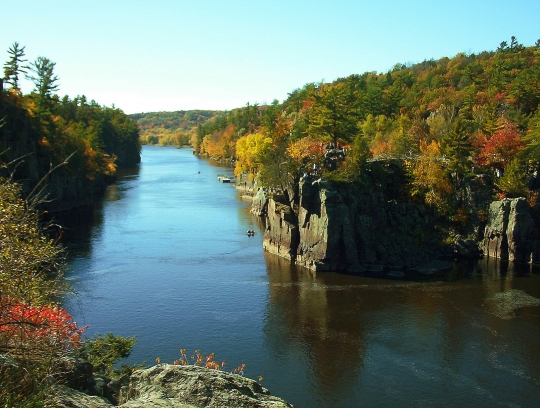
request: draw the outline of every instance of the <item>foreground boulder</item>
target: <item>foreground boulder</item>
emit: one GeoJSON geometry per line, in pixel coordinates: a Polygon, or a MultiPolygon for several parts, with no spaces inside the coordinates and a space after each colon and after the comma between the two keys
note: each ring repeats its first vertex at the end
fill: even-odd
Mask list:
{"type": "MultiPolygon", "coordinates": [[[[281,399],[270,395],[269,391],[253,380],[234,374],[193,366],[181,366],[165,364],[134,372],[119,390],[115,398],[118,402],[118,406],[127,408],[160,407],[196,408],[201,407],[284,408],[293,406],[281,399]]],[[[114,406],[105,398],[89,395],[65,386],[56,386],[55,395],[50,401],[48,406],[60,408],[81,408],[86,407],[105,408],[114,406]]]]}
{"type": "Polygon", "coordinates": [[[262,387],[258,382],[241,376],[194,366],[178,366],[165,364],[142,370],[137,371],[131,375],[129,386],[122,388],[119,398],[122,407],[138,407],[159,406],[182,407],[277,407],[290,407],[292,406],[279,398],[271,396],[268,390],[262,387]]]}
{"type": "Polygon", "coordinates": [[[53,386],[53,395],[45,403],[45,407],[64,408],[110,408],[115,407],[107,399],[97,396],[91,396],[75,389],[62,385],[53,386]]]}

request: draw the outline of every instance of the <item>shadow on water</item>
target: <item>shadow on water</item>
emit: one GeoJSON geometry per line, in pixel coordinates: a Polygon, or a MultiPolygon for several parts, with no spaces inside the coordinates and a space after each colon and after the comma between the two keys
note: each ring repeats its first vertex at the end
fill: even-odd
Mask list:
{"type": "MultiPolygon", "coordinates": [[[[93,205],[80,207],[67,211],[49,214],[45,219],[55,225],[52,232],[54,238],[58,238],[60,228],[63,232],[59,242],[66,246],[68,253],[68,257],[78,256],[82,254],[86,255],[90,253],[94,236],[99,233],[103,224],[103,213],[104,203],[120,200],[123,196],[124,189],[120,183],[116,182],[107,186],[105,190],[96,196],[93,205]]],[[[141,168],[138,167],[118,170],[117,177],[119,181],[137,180],[141,168]]]]}

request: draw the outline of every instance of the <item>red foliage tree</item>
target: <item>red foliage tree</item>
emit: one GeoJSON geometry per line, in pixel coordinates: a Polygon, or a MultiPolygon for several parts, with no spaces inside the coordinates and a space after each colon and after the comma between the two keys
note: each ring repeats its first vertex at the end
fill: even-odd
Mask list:
{"type": "Polygon", "coordinates": [[[489,166],[493,166],[500,169],[504,169],[511,161],[519,150],[524,146],[521,140],[521,135],[515,125],[508,123],[505,127],[495,132],[491,138],[485,140],[485,144],[480,137],[477,141],[482,145],[476,161],[481,165],[489,166]]]}

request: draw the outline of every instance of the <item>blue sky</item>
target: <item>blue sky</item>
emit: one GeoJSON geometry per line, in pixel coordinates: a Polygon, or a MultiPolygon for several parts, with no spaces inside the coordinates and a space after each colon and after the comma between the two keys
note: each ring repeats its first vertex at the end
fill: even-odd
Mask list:
{"type": "MultiPolygon", "coordinates": [[[[262,103],[286,99],[288,93],[310,82],[331,81],[337,78],[368,71],[387,72],[397,63],[420,62],[426,59],[455,56],[458,52],[475,53],[494,49],[513,35],[525,46],[533,45],[540,36],[540,0],[491,1],[459,0],[438,2],[423,0],[395,1],[389,0],[370,1],[244,0],[131,0],[85,1],[3,0],[1,5],[0,42],[0,60],[3,64],[8,58],[7,50],[15,40],[24,46],[29,62],[43,55],[56,63],[55,71],[60,79],[59,95],[85,95],[103,105],[115,105],[127,113],[197,109],[231,109],[255,102],[262,103]]],[[[23,92],[29,92],[33,86],[25,82],[23,92]]]]}

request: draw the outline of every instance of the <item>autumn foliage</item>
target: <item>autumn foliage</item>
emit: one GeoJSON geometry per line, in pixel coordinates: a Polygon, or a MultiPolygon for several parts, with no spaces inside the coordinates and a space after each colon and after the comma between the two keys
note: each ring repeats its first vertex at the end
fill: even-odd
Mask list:
{"type": "Polygon", "coordinates": [[[516,126],[510,123],[508,123],[504,128],[497,131],[490,137],[480,136],[479,137],[476,143],[480,145],[481,149],[478,155],[478,163],[481,165],[492,166],[503,169],[515,158],[517,153],[524,147],[524,145],[521,139],[521,135],[518,131],[516,126]]]}
{"type": "Polygon", "coordinates": [[[48,305],[38,306],[4,297],[0,303],[0,335],[5,343],[4,347],[12,347],[12,349],[25,345],[32,346],[34,352],[41,347],[45,346],[52,347],[61,347],[66,350],[76,348],[80,343],[82,334],[86,327],[79,328],[69,313],[57,305],[48,305]]]}
{"type": "Polygon", "coordinates": [[[0,355],[14,363],[10,366],[19,368],[14,371],[0,366],[0,401],[21,401],[39,392],[49,386],[55,372],[55,359],[78,347],[85,328],[79,328],[70,315],[58,304],[58,298],[66,291],[62,279],[63,251],[53,238],[48,236],[40,225],[37,211],[29,203],[33,200],[23,200],[20,195],[20,187],[7,179],[0,179],[0,355]]]}
{"type": "Polygon", "coordinates": [[[421,154],[418,160],[415,161],[412,171],[414,178],[412,183],[413,187],[412,192],[413,196],[418,195],[429,205],[436,207],[439,211],[443,213],[447,211],[447,199],[452,192],[452,186],[448,177],[444,170],[444,164],[440,159],[440,147],[437,142],[433,141],[429,144],[422,142],[420,144],[420,150],[421,154]]]}

